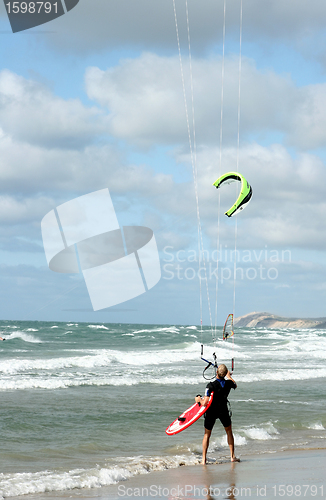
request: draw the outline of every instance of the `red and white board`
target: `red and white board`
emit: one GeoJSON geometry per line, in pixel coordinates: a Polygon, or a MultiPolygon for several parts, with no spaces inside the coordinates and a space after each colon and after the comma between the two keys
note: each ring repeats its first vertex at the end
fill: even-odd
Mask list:
{"type": "Polygon", "coordinates": [[[172,423],[168,427],[165,431],[167,435],[173,435],[178,433],[184,430],[190,426],[200,418],[207,410],[210,406],[212,402],[214,393],[212,392],[210,396],[209,400],[206,406],[202,406],[197,403],[194,404],[183,413],[172,423]]]}

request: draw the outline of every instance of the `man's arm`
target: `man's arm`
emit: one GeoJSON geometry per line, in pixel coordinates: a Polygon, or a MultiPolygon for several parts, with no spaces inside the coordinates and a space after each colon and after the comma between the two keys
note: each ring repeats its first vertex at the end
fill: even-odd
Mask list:
{"type": "Polygon", "coordinates": [[[232,377],[229,371],[228,371],[226,375],[226,377],[230,380],[235,384],[235,388],[237,388],[237,384],[236,383],[232,377]]]}
{"type": "Polygon", "coordinates": [[[195,402],[198,403],[200,403],[201,406],[206,406],[209,400],[209,396],[202,397],[200,396],[196,396],[195,398],[195,402]]]}

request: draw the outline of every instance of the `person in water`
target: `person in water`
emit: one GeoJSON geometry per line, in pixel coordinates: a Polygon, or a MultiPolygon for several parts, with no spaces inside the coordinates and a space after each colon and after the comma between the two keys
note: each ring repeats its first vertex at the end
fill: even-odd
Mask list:
{"type": "Polygon", "coordinates": [[[196,396],[195,401],[202,406],[206,406],[208,402],[211,392],[214,392],[212,404],[204,414],[204,423],[205,431],[202,445],[203,451],[202,464],[206,464],[206,459],[211,433],[217,418],[220,420],[225,429],[227,436],[227,441],[230,448],[231,458],[231,462],[239,462],[240,460],[235,456],[234,447],[234,438],[232,428],[231,417],[228,408],[228,402],[227,398],[231,390],[237,388],[237,385],[232,378],[230,373],[225,365],[223,364],[218,366],[216,380],[207,384],[204,399],[200,395],[196,396]]]}

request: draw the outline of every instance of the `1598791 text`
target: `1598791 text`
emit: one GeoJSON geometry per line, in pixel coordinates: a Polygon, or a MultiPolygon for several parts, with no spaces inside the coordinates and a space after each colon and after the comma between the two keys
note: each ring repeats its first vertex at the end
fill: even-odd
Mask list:
{"type": "Polygon", "coordinates": [[[8,14],[39,14],[41,13],[50,14],[51,12],[56,14],[58,11],[58,3],[56,2],[52,4],[51,2],[22,2],[15,1],[11,2],[5,3],[8,14]]]}

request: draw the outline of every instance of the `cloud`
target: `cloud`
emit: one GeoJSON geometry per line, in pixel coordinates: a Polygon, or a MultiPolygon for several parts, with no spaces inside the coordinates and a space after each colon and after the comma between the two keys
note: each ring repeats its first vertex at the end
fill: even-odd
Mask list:
{"type": "MultiPolygon", "coordinates": [[[[138,0],[134,2],[130,0],[121,0],[117,2],[110,0],[98,0],[94,2],[80,2],[74,10],[51,23],[51,27],[58,32],[45,34],[46,38],[51,45],[63,53],[71,52],[84,54],[106,50],[115,51],[119,46],[139,50],[176,50],[176,36],[172,1],[160,0],[138,0]]],[[[305,43],[324,30],[324,23],[326,8],[324,0],[286,0],[278,0],[262,5],[261,0],[249,0],[243,3],[243,32],[245,41],[266,43],[266,50],[270,50],[269,44],[289,42],[296,46],[298,50],[304,50],[305,43]]],[[[223,25],[223,2],[208,0],[199,3],[195,0],[188,1],[192,46],[195,51],[203,51],[221,41],[223,25]]],[[[227,35],[239,40],[239,30],[240,2],[229,2],[227,6],[227,35]]],[[[176,0],[179,28],[180,34],[186,44],[187,36],[185,6],[184,2],[176,0]]],[[[316,51],[311,51],[310,57],[316,56],[316,51]]]]}
{"type": "Polygon", "coordinates": [[[50,210],[53,206],[53,200],[45,197],[31,198],[26,198],[18,199],[7,195],[0,196],[0,224],[2,225],[22,224],[32,222],[41,218],[45,212],[50,210]]]}
{"type": "Polygon", "coordinates": [[[0,192],[11,193],[15,195],[19,193],[29,196],[44,192],[48,195],[55,193],[57,198],[61,198],[69,193],[76,193],[87,192],[108,186],[113,193],[124,195],[128,194],[132,198],[133,194],[155,196],[159,193],[168,193],[173,183],[172,176],[162,173],[155,174],[154,170],[149,166],[143,165],[138,166],[128,163],[118,149],[108,145],[93,145],[81,150],[48,149],[14,141],[8,137],[0,137],[0,153],[2,160],[0,167],[0,192]]]}
{"type": "MultiPolygon", "coordinates": [[[[146,53],[137,58],[121,61],[119,65],[104,71],[96,67],[88,68],[85,76],[87,95],[109,112],[110,119],[109,130],[116,138],[127,140],[141,147],[149,147],[154,144],[188,144],[187,124],[179,61],[176,57],[161,57],[154,54],[146,53]]],[[[288,75],[279,75],[271,70],[265,71],[258,70],[252,60],[244,58],[242,64],[240,108],[241,112],[240,131],[242,141],[251,141],[255,138],[259,142],[269,141],[271,134],[278,134],[285,145],[303,150],[310,150],[326,146],[326,137],[324,132],[326,124],[326,84],[320,84],[297,87],[288,75]]],[[[216,59],[193,59],[192,65],[194,96],[194,110],[197,144],[218,144],[220,132],[221,98],[221,58],[216,59]]],[[[223,144],[236,144],[238,124],[238,98],[239,70],[237,58],[230,57],[225,60],[225,73],[223,103],[223,144]]],[[[190,77],[187,58],[183,64],[190,131],[192,136],[192,113],[190,89],[190,77]]]]}
{"type": "Polygon", "coordinates": [[[292,120],[291,127],[287,141],[292,146],[296,146],[302,149],[313,149],[326,146],[326,138],[325,134],[326,122],[326,84],[315,84],[302,88],[297,91],[299,97],[296,107],[292,116],[292,120]]]}
{"type": "Polygon", "coordinates": [[[32,80],[28,80],[8,70],[2,70],[0,74],[0,121],[3,132],[22,142],[49,148],[80,148],[92,142],[97,135],[105,132],[105,119],[97,108],[87,108],[77,99],[64,100],[53,94],[48,88],[32,80]]]}
{"type": "MultiPolygon", "coordinates": [[[[0,117],[3,129],[0,139],[0,183],[3,196],[0,200],[0,221],[5,224],[37,223],[50,208],[79,195],[108,186],[122,214],[132,213],[133,224],[152,216],[151,220],[160,233],[162,243],[179,245],[196,244],[196,209],[193,182],[175,182],[172,175],[157,173],[151,165],[136,165],[127,160],[126,151],[115,142],[106,145],[100,140],[82,146],[73,142],[73,132],[80,138],[83,134],[78,127],[79,120],[84,116],[87,133],[97,139],[101,137],[102,117],[108,113],[108,131],[119,139],[123,139],[128,149],[130,142],[142,147],[163,143],[171,147],[180,144],[179,148],[169,152],[166,162],[191,166],[185,119],[178,58],[168,58],[146,53],[134,60],[126,60],[116,67],[106,71],[90,67],[86,73],[86,86],[89,97],[98,102],[95,123],[89,117],[89,109],[78,103],[80,113],[70,114],[70,102],[56,97],[44,87],[8,72],[1,72],[0,87],[3,105],[0,117]],[[33,121],[33,110],[30,103],[25,109],[25,97],[39,103],[38,126],[29,133],[26,118],[28,108],[33,121]],[[35,140],[36,129],[52,130],[56,123],[60,131],[49,145],[46,139],[35,140]],[[66,126],[60,127],[60,120],[64,124],[68,114],[72,129],[70,149],[60,140],[66,126]],[[55,109],[55,103],[59,103],[58,114],[45,111],[55,109]],[[171,238],[171,227],[176,236],[171,238]]],[[[278,246],[293,245],[297,247],[322,248],[325,243],[323,228],[325,217],[324,191],[325,167],[317,156],[305,152],[294,159],[282,145],[263,146],[249,141],[239,150],[239,169],[253,186],[253,201],[239,217],[239,246],[251,248],[271,244],[278,246]]],[[[303,129],[308,128],[317,109],[322,122],[321,110],[302,105],[314,90],[312,86],[298,90],[288,77],[279,76],[272,72],[259,72],[251,60],[244,60],[242,121],[244,134],[248,137],[258,130],[282,130],[286,139],[302,145],[303,129]],[[293,116],[300,116],[305,112],[309,124],[294,125],[293,116]]],[[[219,175],[218,120],[219,91],[215,88],[220,76],[221,60],[193,60],[196,107],[196,123],[198,143],[197,156],[200,206],[203,230],[212,240],[216,237],[217,193],[211,185],[219,175]]],[[[226,62],[225,124],[222,158],[222,171],[236,170],[237,158],[234,136],[237,118],[237,103],[230,97],[237,93],[237,81],[233,78],[238,69],[236,60],[230,57],[226,62]]],[[[221,196],[225,210],[234,203],[235,192],[226,190],[221,196]]],[[[221,237],[229,243],[233,237],[228,224],[221,225],[221,237]]]]}
{"type": "MultiPolygon", "coordinates": [[[[137,59],[123,61],[117,66],[106,71],[95,67],[87,69],[85,79],[88,96],[110,111],[110,131],[114,136],[132,141],[144,146],[157,142],[168,144],[174,144],[187,141],[187,126],[179,62],[178,58],[160,57],[154,54],[146,53],[137,59]]],[[[241,129],[244,135],[259,131],[281,130],[286,131],[289,123],[289,115],[296,104],[295,86],[288,77],[279,76],[271,71],[266,73],[259,72],[251,60],[243,59],[242,70],[241,129]]],[[[198,140],[203,143],[216,143],[219,136],[221,89],[221,58],[217,59],[197,59],[192,61],[193,75],[195,120],[198,140]]],[[[237,58],[226,58],[225,65],[223,138],[225,142],[235,141],[237,133],[239,65],[237,58]]],[[[186,59],[184,67],[190,125],[192,124],[190,86],[190,77],[186,59]]]]}
{"type": "MultiPolygon", "coordinates": [[[[237,245],[241,248],[262,248],[265,244],[280,248],[287,248],[291,247],[324,250],[326,243],[325,229],[326,205],[324,197],[324,187],[326,183],[326,170],[320,159],[313,155],[303,154],[294,159],[283,146],[277,145],[266,147],[256,144],[251,144],[239,149],[239,171],[248,179],[253,189],[253,197],[247,208],[238,215],[238,230],[237,245]]],[[[234,245],[234,219],[227,219],[223,214],[234,202],[237,196],[236,183],[219,190],[214,189],[212,185],[219,175],[219,150],[208,147],[197,153],[199,206],[203,227],[211,239],[211,245],[216,245],[218,212],[218,195],[221,200],[220,239],[222,244],[234,245]]],[[[235,147],[223,150],[222,163],[222,173],[236,169],[237,153],[235,147]]],[[[187,160],[183,154],[180,159],[187,160]]]]}

